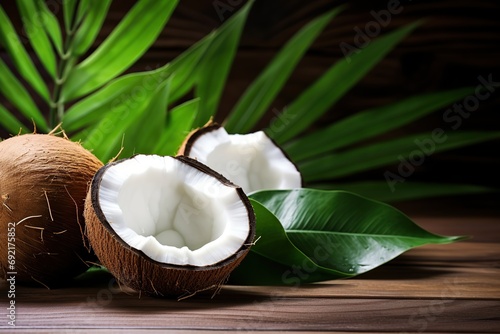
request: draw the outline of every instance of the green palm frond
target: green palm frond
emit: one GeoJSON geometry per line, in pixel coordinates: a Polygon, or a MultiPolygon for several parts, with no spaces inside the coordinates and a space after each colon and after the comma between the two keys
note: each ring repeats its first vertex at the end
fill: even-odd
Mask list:
{"type": "MultiPolygon", "coordinates": [[[[93,52],[89,52],[106,18],[111,1],[64,1],[62,26],[43,0],[17,0],[19,13],[28,24],[36,15],[44,18],[42,24],[27,34],[34,54],[42,66],[38,69],[19,39],[9,18],[0,5],[0,43],[13,63],[12,69],[0,59],[0,93],[25,119],[17,119],[6,106],[0,106],[0,125],[12,134],[27,130],[23,123],[33,123],[39,131],[47,132],[61,122],[72,139],[79,140],[104,162],[121,153],[123,157],[138,153],[175,154],[185,135],[192,129],[203,125],[211,118],[220,119],[219,106],[253,0],[249,2],[221,26],[178,56],[158,69],[123,75],[126,70],[149,49],[167,23],[179,1],[138,0],[109,35],[93,52]],[[36,106],[31,90],[43,98],[45,106],[36,106]],[[43,82],[42,70],[53,80],[53,85],[43,82]]],[[[308,185],[326,189],[353,189],[383,200],[394,200],[395,196],[382,191],[380,181],[346,184],[342,179],[368,170],[398,164],[398,156],[408,156],[415,148],[415,141],[426,140],[428,134],[409,135],[367,144],[366,140],[405,126],[418,119],[437,111],[472,93],[470,87],[410,97],[392,104],[361,111],[313,132],[306,131],[328,112],[335,112],[335,105],[394,49],[403,40],[424,22],[415,22],[374,39],[369,45],[347,59],[338,60],[308,88],[287,104],[281,116],[287,118],[287,124],[279,129],[268,127],[266,131],[298,165],[308,185]]],[[[294,34],[243,93],[222,123],[230,133],[252,132],[272,108],[272,104],[308,50],[327,25],[345,9],[341,6],[316,18],[294,34]]],[[[465,185],[450,185],[445,192],[440,185],[407,183],[401,196],[411,198],[456,193],[476,193],[492,191],[488,188],[465,185]]],[[[457,132],[447,134],[447,140],[435,147],[433,154],[498,138],[499,132],[457,132]]]]}

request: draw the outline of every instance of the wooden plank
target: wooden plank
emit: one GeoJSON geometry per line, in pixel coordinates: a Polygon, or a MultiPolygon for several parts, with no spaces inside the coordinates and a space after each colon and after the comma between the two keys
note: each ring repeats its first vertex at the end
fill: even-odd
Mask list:
{"type": "MultiPolygon", "coordinates": [[[[349,280],[331,281],[297,287],[277,287],[225,286],[217,296],[203,295],[181,301],[147,297],[125,288],[120,288],[110,276],[104,277],[96,284],[49,290],[31,287],[17,287],[16,295],[17,329],[26,332],[60,332],[76,329],[87,333],[89,329],[113,332],[125,329],[129,332],[155,332],[165,328],[186,333],[199,330],[212,331],[273,331],[277,330],[355,332],[471,332],[494,333],[500,331],[500,235],[493,233],[497,229],[496,218],[473,219],[437,218],[416,218],[419,224],[432,231],[441,230],[448,234],[454,234],[467,229],[478,235],[477,239],[446,245],[430,245],[411,250],[392,261],[365,274],[349,280]]],[[[0,286],[2,298],[7,290],[4,281],[0,286]]],[[[0,322],[0,329],[7,329],[7,322],[0,322]]]]}
{"type": "Polygon", "coordinates": [[[421,298],[433,298],[452,297],[458,299],[483,299],[500,300],[500,244],[492,243],[483,243],[461,242],[453,244],[445,245],[429,245],[411,250],[392,261],[354,279],[333,281],[311,285],[302,286],[298,288],[276,287],[227,287],[226,289],[239,291],[241,293],[275,294],[290,296],[344,297],[421,298]]]}
{"type": "Polygon", "coordinates": [[[20,303],[17,324],[18,328],[43,329],[60,328],[103,328],[116,329],[129,328],[152,329],[160,328],[173,329],[248,330],[313,330],[368,331],[375,329],[381,331],[447,331],[456,332],[467,331],[494,332],[500,328],[500,303],[496,301],[472,300],[462,300],[451,298],[405,300],[391,299],[275,297],[273,298],[227,294],[214,299],[204,298],[189,299],[181,302],[148,298],[141,299],[131,298],[124,294],[115,295],[107,305],[87,304],[85,290],[78,293],[67,294],[66,302],[20,303]]]}
{"type": "Polygon", "coordinates": [[[429,267],[420,267],[416,269],[401,267],[383,267],[379,272],[384,274],[366,274],[353,279],[325,282],[297,287],[237,286],[226,286],[223,292],[237,292],[241,294],[266,296],[271,297],[277,295],[291,297],[318,298],[333,297],[356,298],[362,297],[367,298],[391,298],[395,299],[446,298],[461,299],[500,300],[500,270],[475,269],[468,272],[459,269],[445,270],[429,267]]]}

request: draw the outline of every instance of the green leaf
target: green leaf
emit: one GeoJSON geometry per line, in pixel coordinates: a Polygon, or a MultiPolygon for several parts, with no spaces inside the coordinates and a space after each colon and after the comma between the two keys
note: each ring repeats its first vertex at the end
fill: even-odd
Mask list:
{"type": "Polygon", "coordinates": [[[23,130],[25,130],[25,128],[23,124],[13,115],[6,109],[0,104],[0,125],[5,129],[11,134],[14,135],[19,133],[23,130]]]}
{"type": "Polygon", "coordinates": [[[178,150],[186,137],[192,128],[192,125],[198,111],[200,100],[198,99],[193,99],[178,106],[169,111],[167,117],[167,125],[161,134],[153,151],[156,154],[165,156],[170,155],[176,155],[178,150]]]}
{"type": "Polygon", "coordinates": [[[174,74],[171,85],[171,89],[170,102],[173,103],[183,96],[193,88],[196,81],[196,71],[207,49],[212,42],[216,34],[214,31],[213,33],[209,34],[174,59],[171,63],[171,72],[174,74]]]}
{"type": "Polygon", "coordinates": [[[49,38],[44,27],[44,23],[39,19],[42,17],[34,0],[16,0],[17,4],[22,20],[24,29],[31,44],[40,61],[52,78],[56,78],[56,57],[49,38]]]}
{"type": "Polygon", "coordinates": [[[100,122],[79,134],[77,138],[83,138],[83,146],[90,150],[103,162],[108,160],[118,153],[121,145],[127,144],[123,149],[124,155],[129,155],[140,150],[149,151],[153,149],[159,135],[165,123],[165,117],[167,101],[168,96],[167,92],[170,81],[162,81],[164,82],[153,90],[144,91],[140,100],[131,101],[135,104],[120,104],[115,108],[108,112],[102,117],[100,122]]]}
{"type": "Polygon", "coordinates": [[[87,3],[86,7],[85,15],[81,24],[75,34],[73,44],[74,46],[73,51],[74,55],[79,56],[85,54],[92,45],[98,35],[99,32],[105,19],[112,0],[80,0],[87,3]]]}
{"type": "Polygon", "coordinates": [[[76,7],[78,0],[63,0],[63,12],[65,28],[67,33],[71,31],[73,27],[73,22],[77,7],[76,7]]]}
{"type": "Polygon", "coordinates": [[[389,33],[370,42],[366,47],[362,49],[356,54],[338,61],[324,74],[289,105],[286,111],[287,115],[287,125],[280,131],[268,131],[269,135],[280,144],[284,143],[305,130],[318,119],[348,91],[355,85],[378,63],[392,50],[394,46],[408,35],[413,30],[417,27],[418,23],[414,23],[389,33]]]}
{"type": "Polygon", "coordinates": [[[257,240],[251,248],[250,254],[242,262],[231,275],[231,283],[253,285],[297,285],[304,283],[333,279],[350,277],[353,275],[344,273],[317,265],[311,258],[306,255],[291,243],[278,219],[267,209],[257,201],[250,199],[255,212],[257,221],[256,230],[256,236],[257,240]]]}
{"type": "Polygon", "coordinates": [[[170,69],[168,65],[152,71],[128,74],[114,80],[101,89],[76,103],[66,113],[63,118],[63,125],[66,131],[71,132],[81,129],[86,126],[90,126],[101,120],[106,114],[115,110],[127,110],[139,107],[155,89],[169,77],[170,73],[170,69]]]}
{"type": "Polygon", "coordinates": [[[33,121],[41,131],[48,131],[48,126],[42,114],[29,94],[3,61],[0,58],[0,93],[8,100],[29,120],[33,121]]]}
{"type": "Polygon", "coordinates": [[[54,14],[49,9],[45,1],[43,0],[37,0],[36,4],[46,31],[52,42],[55,48],[61,56],[63,52],[62,43],[62,35],[58,20],[54,14]]]}
{"type": "Polygon", "coordinates": [[[84,287],[97,286],[101,284],[110,284],[114,278],[113,276],[105,267],[101,266],[93,265],[83,273],[73,278],[74,283],[79,287],[84,287]]]}
{"type": "Polygon", "coordinates": [[[74,68],[69,76],[62,92],[62,101],[68,101],[86,94],[100,87],[127,69],[148,49],[157,38],[177,4],[174,0],[169,1],[139,0],[111,33],[88,58],[74,68]]]}
{"type": "Polygon", "coordinates": [[[245,133],[250,131],[264,114],[294,70],[300,60],[316,38],[329,22],[345,8],[339,7],[317,18],[309,23],[292,37],[271,62],[252,83],[239,100],[229,115],[224,126],[229,132],[236,133],[245,133]]]}
{"type": "Polygon", "coordinates": [[[69,132],[81,130],[84,126],[90,126],[101,120],[104,115],[114,109],[119,109],[136,108],[145,98],[154,89],[172,75],[170,101],[172,103],[185,94],[193,85],[193,74],[200,60],[214,35],[210,34],[175,58],[172,62],[160,68],[149,71],[125,75],[114,80],[94,93],[84,98],[68,109],[63,118],[63,123],[65,130],[69,132]]]}
{"type": "Polygon", "coordinates": [[[196,126],[203,126],[210,118],[216,114],[218,106],[225,84],[229,72],[236,53],[242,31],[253,1],[250,1],[219,28],[216,32],[214,38],[206,51],[197,74],[197,83],[195,92],[195,96],[201,98],[202,102],[194,124],[196,126]]]}
{"type": "Polygon", "coordinates": [[[430,155],[447,150],[466,146],[498,138],[500,138],[500,132],[494,132],[484,131],[480,132],[472,131],[455,132],[447,133],[441,128],[437,128],[431,133],[419,134],[396,139],[389,140],[335,154],[326,155],[319,158],[305,161],[299,164],[299,168],[305,181],[309,182],[339,178],[359,172],[391,164],[402,163],[417,165],[424,163],[426,158],[430,155]]]}
{"type": "Polygon", "coordinates": [[[126,129],[132,125],[137,118],[144,110],[144,108],[139,108],[135,109],[130,109],[128,113],[121,112],[124,110],[116,109],[111,111],[102,117],[101,121],[94,126],[83,131],[77,135],[71,137],[75,139],[81,140],[84,147],[89,150],[99,159],[104,163],[108,162],[112,157],[117,155],[120,151],[118,147],[123,139],[126,129]]]}
{"type": "Polygon", "coordinates": [[[411,97],[393,104],[376,108],[358,113],[330,125],[284,145],[285,150],[292,160],[296,162],[316,156],[320,156],[327,152],[360,142],[361,141],[389,131],[407,124],[434,111],[447,106],[457,100],[464,97],[474,91],[470,88],[459,89],[411,97]]]}
{"type": "MultiPolygon", "coordinates": [[[[318,264],[351,274],[362,274],[391,260],[409,249],[427,244],[441,244],[453,242],[461,239],[461,237],[444,237],[433,234],[421,228],[402,213],[389,205],[364,198],[354,194],[342,191],[326,191],[310,189],[296,189],[290,190],[260,191],[249,196],[263,205],[277,217],[283,226],[289,239],[294,245],[318,264]]],[[[273,249],[278,252],[279,247],[273,249]]]]}
{"type": "Polygon", "coordinates": [[[41,97],[47,101],[50,101],[49,92],[40,74],[35,67],[18,36],[10,20],[0,5],[0,42],[5,48],[11,57],[17,69],[21,75],[34,89],[41,97]]]}
{"type": "Polygon", "coordinates": [[[393,203],[401,201],[444,196],[451,196],[473,194],[481,194],[500,191],[497,189],[481,186],[466,184],[438,183],[420,182],[412,182],[404,179],[404,182],[392,186],[386,181],[369,181],[346,183],[312,184],[311,187],[321,189],[342,190],[358,194],[365,197],[389,203],[393,203]]]}
{"type": "Polygon", "coordinates": [[[158,86],[154,93],[150,96],[146,104],[144,111],[130,127],[126,129],[124,138],[122,156],[129,157],[135,154],[150,154],[154,153],[154,148],[158,142],[158,138],[162,132],[166,124],[166,118],[169,92],[171,80],[167,80],[158,86]]]}

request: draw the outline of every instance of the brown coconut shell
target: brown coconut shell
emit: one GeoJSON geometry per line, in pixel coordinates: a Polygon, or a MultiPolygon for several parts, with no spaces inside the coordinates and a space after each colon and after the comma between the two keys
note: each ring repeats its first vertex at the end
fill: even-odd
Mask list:
{"type": "Polygon", "coordinates": [[[0,142],[0,192],[2,204],[0,208],[0,227],[2,236],[15,229],[14,238],[0,242],[0,275],[5,277],[7,273],[16,272],[16,283],[39,284],[49,287],[54,287],[67,283],[69,279],[85,271],[89,267],[84,261],[95,259],[94,255],[90,253],[88,242],[85,236],[85,227],[83,213],[85,198],[90,181],[97,170],[103,165],[94,155],[79,144],[68,139],[46,134],[27,134],[13,137],[0,142]],[[12,268],[8,260],[9,249],[15,251],[15,260],[12,268]]]}
{"type": "Polygon", "coordinates": [[[178,156],[189,156],[192,147],[197,140],[203,135],[212,131],[218,130],[221,126],[221,125],[211,120],[203,126],[199,128],[195,128],[188,133],[181,145],[177,153],[178,156]]]}
{"type": "Polygon", "coordinates": [[[124,159],[108,164],[100,169],[94,177],[89,191],[87,195],[84,214],[86,220],[88,235],[92,248],[100,261],[119,282],[135,290],[145,294],[160,297],[173,297],[180,298],[194,295],[199,292],[208,292],[216,290],[227,281],[230,274],[241,262],[249,251],[255,236],[255,217],[251,203],[241,188],[235,185],[218,173],[206,166],[188,157],[174,157],[202,172],[217,178],[224,185],[235,189],[248,211],[249,233],[244,243],[238,251],[228,258],[218,263],[204,267],[175,265],[163,263],[153,260],[141,251],[130,246],[115,232],[106,219],[99,204],[99,189],[102,178],[106,170],[126,160],[124,159]]]}

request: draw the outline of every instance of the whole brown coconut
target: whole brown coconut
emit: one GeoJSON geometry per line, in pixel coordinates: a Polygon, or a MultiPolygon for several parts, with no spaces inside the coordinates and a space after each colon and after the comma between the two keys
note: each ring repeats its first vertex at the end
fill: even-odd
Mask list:
{"type": "Polygon", "coordinates": [[[73,277],[85,271],[87,267],[85,261],[93,258],[84,234],[85,228],[83,216],[84,203],[89,183],[95,173],[103,164],[90,152],[77,143],[73,142],[66,138],[43,134],[26,134],[13,137],[0,142],[0,193],[1,197],[0,216],[0,231],[4,239],[0,243],[0,277],[15,274],[16,283],[27,284],[41,284],[47,287],[55,287],[63,284],[73,277]]]}

